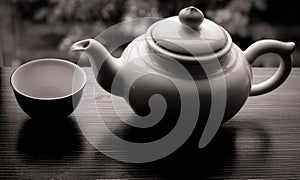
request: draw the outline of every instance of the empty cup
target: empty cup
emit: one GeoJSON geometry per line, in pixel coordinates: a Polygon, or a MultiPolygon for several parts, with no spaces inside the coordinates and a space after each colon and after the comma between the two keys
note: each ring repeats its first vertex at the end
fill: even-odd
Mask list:
{"type": "Polygon", "coordinates": [[[42,59],[31,61],[18,67],[12,74],[11,77],[10,82],[18,103],[25,113],[32,117],[41,117],[46,118],[61,117],[65,117],[71,114],[78,105],[80,101],[86,82],[86,76],[83,70],[75,64],[65,60],[48,58],[46,59],[42,59]]]}

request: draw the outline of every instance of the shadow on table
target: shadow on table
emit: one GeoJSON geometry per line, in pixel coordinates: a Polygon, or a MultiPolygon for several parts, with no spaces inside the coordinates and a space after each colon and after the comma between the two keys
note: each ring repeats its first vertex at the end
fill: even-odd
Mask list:
{"type": "MultiPolygon", "coordinates": [[[[192,177],[196,178],[215,177],[234,177],[239,168],[248,167],[255,161],[255,167],[259,169],[264,169],[268,167],[266,160],[270,154],[271,143],[269,135],[265,128],[258,123],[249,121],[244,122],[236,121],[226,123],[221,126],[215,138],[211,141],[209,145],[202,149],[186,147],[183,147],[170,155],[160,160],[148,163],[143,163],[139,164],[120,162],[110,158],[99,152],[82,155],[83,147],[90,148],[94,151],[92,146],[85,147],[83,138],[77,125],[73,119],[68,118],[57,121],[45,121],[37,119],[30,119],[24,123],[19,133],[18,150],[20,156],[25,164],[29,164],[30,168],[36,167],[38,172],[57,173],[57,167],[53,166],[53,172],[51,172],[46,168],[52,165],[60,165],[59,171],[63,171],[67,166],[76,169],[80,167],[87,174],[92,174],[96,177],[115,178],[181,178],[192,177]],[[87,156],[89,160],[84,163],[78,160],[83,156],[87,156]]],[[[77,173],[68,175],[74,176],[77,173]]]]}
{"type": "MultiPolygon", "coordinates": [[[[153,178],[183,178],[192,177],[196,178],[215,177],[234,177],[236,172],[242,166],[249,167],[254,160],[256,162],[255,167],[263,169],[268,166],[268,162],[265,161],[268,155],[270,155],[269,151],[271,146],[270,137],[266,130],[259,123],[251,122],[242,122],[237,121],[233,122],[228,122],[221,126],[215,138],[211,141],[209,145],[202,149],[192,148],[188,146],[179,148],[179,149],[170,155],[160,160],[148,163],[135,164],[120,162],[106,157],[101,153],[97,153],[95,158],[100,159],[106,159],[107,165],[109,172],[103,172],[103,174],[108,174],[112,178],[118,178],[118,170],[122,169],[122,177],[127,177],[123,173],[128,167],[128,177],[133,177],[140,178],[144,177],[153,178]],[[251,145],[251,141],[259,142],[253,147],[249,146],[249,141],[251,145]],[[135,174],[131,174],[133,170],[135,174]]],[[[199,139],[194,141],[199,142],[199,139]]]]}
{"type": "Polygon", "coordinates": [[[56,119],[29,119],[25,121],[19,132],[19,137],[17,147],[19,153],[25,162],[30,164],[49,163],[48,165],[55,164],[65,163],[69,163],[75,161],[79,156],[82,151],[82,136],[75,120],[69,117],[70,118],[56,119]]]}
{"type": "MultiPolygon", "coordinates": [[[[189,146],[181,148],[177,151],[169,156],[159,161],[154,162],[148,164],[150,170],[155,174],[161,177],[194,177],[217,176],[221,176],[219,169],[221,169],[227,166],[235,166],[235,159],[237,158],[235,145],[236,133],[237,131],[235,126],[228,126],[226,127],[222,126],[213,140],[205,148],[201,149],[194,147],[189,146]]],[[[192,141],[198,141],[200,140],[192,139],[192,141]]]]}
{"type": "Polygon", "coordinates": [[[252,162],[243,162],[247,167],[247,163],[253,163],[253,160],[258,162],[254,165],[258,168],[266,166],[267,162],[264,162],[269,151],[271,144],[269,136],[265,129],[256,123],[250,122],[236,122],[232,123],[230,122],[221,126],[215,138],[211,141],[209,145],[202,149],[192,148],[183,148],[166,158],[156,162],[150,163],[147,165],[150,171],[158,176],[163,177],[224,177],[232,175],[233,178],[234,176],[233,172],[241,165],[242,157],[246,159],[252,159],[252,162]],[[249,153],[247,150],[253,150],[247,142],[240,142],[240,138],[249,138],[255,141],[259,142],[253,151],[249,153]]]}

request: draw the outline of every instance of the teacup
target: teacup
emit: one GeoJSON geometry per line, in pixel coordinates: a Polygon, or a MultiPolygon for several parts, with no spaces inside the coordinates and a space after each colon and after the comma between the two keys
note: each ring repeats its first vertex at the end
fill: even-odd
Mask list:
{"type": "Polygon", "coordinates": [[[25,113],[32,117],[41,117],[46,118],[61,117],[65,117],[71,114],[79,104],[86,82],[86,76],[83,70],[75,64],[65,60],[50,58],[42,59],[31,61],[18,67],[12,74],[11,77],[10,82],[18,103],[25,113]]]}

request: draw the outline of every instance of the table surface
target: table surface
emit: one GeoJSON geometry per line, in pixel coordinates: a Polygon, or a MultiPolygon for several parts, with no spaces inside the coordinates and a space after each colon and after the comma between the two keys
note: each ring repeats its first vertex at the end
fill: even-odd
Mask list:
{"type": "MultiPolygon", "coordinates": [[[[113,122],[116,117],[112,103],[112,96],[99,88],[93,79],[90,67],[84,69],[89,79],[81,102],[75,113],[65,119],[58,121],[50,121],[31,119],[18,106],[9,83],[10,75],[14,68],[0,68],[0,164],[0,178],[35,179],[51,179],[100,179],[105,178],[144,179],[158,179],[187,177],[232,179],[233,178],[243,179],[248,178],[273,178],[277,179],[300,178],[300,68],[294,68],[288,80],[280,87],[271,93],[265,95],[249,98],[240,112],[228,122],[223,124],[212,142],[205,148],[178,154],[174,153],[161,160],[148,163],[127,163],[118,161],[106,156],[95,148],[88,139],[97,126],[92,122],[96,122],[100,112],[101,116],[112,128],[121,129],[119,124],[113,122]],[[99,108],[97,112],[93,112],[93,107],[99,108]]],[[[275,72],[275,68],[253,68],[255,82],[265,79],[275,72]]],[[[129,107],[119,107],[125,109],[129,107]]]]}

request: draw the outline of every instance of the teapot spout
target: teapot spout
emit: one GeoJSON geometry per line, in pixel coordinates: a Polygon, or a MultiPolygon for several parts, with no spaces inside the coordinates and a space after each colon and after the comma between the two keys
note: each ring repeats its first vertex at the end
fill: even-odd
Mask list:
{"type": "Polygon", "coordinates": [[[114,90],[113,93],[111,89],[113,81],[117,73],[121,68],[122,64],[121,65],[121,60],[112,56],[104,46],[97,41],[93,39],[86,39],[77,42],[72,45],[70,50],[71,52],[80,51],[84,52],[87,56],[92,67],[94,74],[95,77],[99,85],[108,92],[120,96],[119,91],[114,90]]]}

